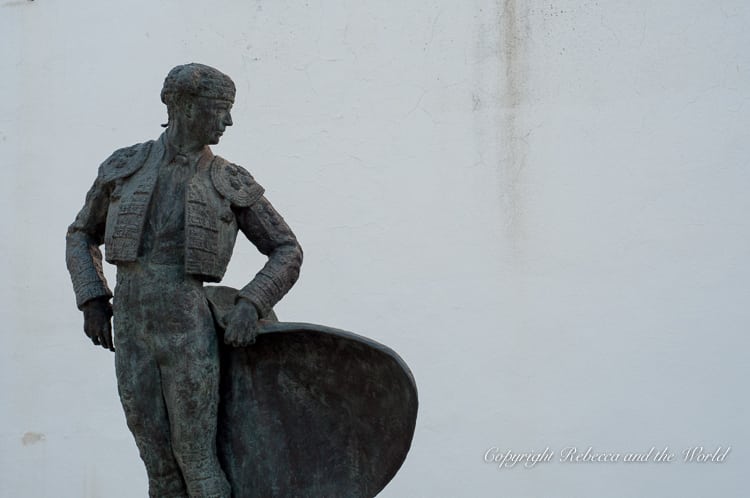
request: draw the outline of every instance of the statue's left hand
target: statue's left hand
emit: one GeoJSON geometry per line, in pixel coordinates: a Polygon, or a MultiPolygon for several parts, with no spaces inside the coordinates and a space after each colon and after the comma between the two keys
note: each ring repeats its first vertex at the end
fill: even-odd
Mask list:
{"type": "Polygon", "coordinates": [[[259,318],[256,308],[250,301],[240,298],[226,318],[227,324],[224,336],[224,340],[225,344],[237,347],[242,347],[254,344],[257,335],[259,318]]]}

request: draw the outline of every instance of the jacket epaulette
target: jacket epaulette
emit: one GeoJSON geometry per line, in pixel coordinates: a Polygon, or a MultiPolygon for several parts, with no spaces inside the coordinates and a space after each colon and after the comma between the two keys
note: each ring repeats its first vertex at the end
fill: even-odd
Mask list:
{"type": "Polygon", "coordinates": [[[239,207],[248,207],[255,203],[264,194],[264,188],[257,183],[249,172],[240,166],[229,162],[221,157],[216,156],[212,163],[210,173],[211,179],[216,190],[234,206],[239,207]]]}
{"type": "Polygon", "coordinates": [[[109,182],[120,178],[124,178],[129,176],[136,172],[143,165],[147,158],[154,141],[149,141],[116,150],[111,156],[100,165],[98,174],[100,179],[105,182],[109,182]]]}

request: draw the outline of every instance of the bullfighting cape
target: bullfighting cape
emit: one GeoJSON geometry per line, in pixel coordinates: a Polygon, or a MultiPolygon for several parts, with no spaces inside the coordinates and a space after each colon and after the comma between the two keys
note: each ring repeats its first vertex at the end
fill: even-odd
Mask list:
{"type": "MultiPolygon", "coordinates": [[[[255,345],[244,348],[222,346],[220,401],[217,441],[219,457],[236,498],[308,497],[371,498],[381,491],[393,477],[405,459],[414,433],[418,402],[415,382],[406,364],[394,351],[376,342],[349,332],[319,325],[262,320],[255,345]]],[[[237,291],[231,288],[210,286],[204,288],[219,328],[223,330],[223,318],[233,306],[237,291]]]]}

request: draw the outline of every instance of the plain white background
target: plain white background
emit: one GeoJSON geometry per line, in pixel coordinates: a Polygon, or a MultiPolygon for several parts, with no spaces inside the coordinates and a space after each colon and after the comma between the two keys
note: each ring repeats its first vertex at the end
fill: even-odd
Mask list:
{"type": "MultiPolygon", "coordinates": [[[[420,392],[420,413],[412,451],[382,497],[743,497],[748,465],[748,340],[750,281],[749,181],[750,5],[742,0],[464,1],[145,1],[20,0],[0,2],[0,101],[2,328],[0,343],[0,497],[146,497],[146,477],[117,399],[112,355],[87,343],[64,263],[64,237],[100,164],[116,148],[157,137],[167,116],[158,94],[170,67],[192,61],[213,65],[233,77],[238,89],[233,125],[214,151],[249,169],[298,235],[306,255],[300,282],[276,309],[283,320],[322,323],[372,337],[399,352],[413,370],[420,392]],[[483,461],[487,449],[560,452],[566,446],[624,453],[668,446],[676,453],[697,446],[733,448],[724,464],[549,463],[503,470],[483,461]]],[[[240,287],[264,262],[248,242],[240,240],[225,283],[240,287]]]]}

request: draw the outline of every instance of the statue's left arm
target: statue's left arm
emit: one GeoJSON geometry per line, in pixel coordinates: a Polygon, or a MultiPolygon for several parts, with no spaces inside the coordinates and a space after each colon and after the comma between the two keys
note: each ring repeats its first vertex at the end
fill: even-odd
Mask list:
{"type": "Polygon", "coordinates": [[[267,199],[263,196],[251,206],[237,211],[237,217],[240,229],[262,254],[268,256],[268,261],[248,285],[239,292],[239,297],[247,299],[255,306],[261,316],[265,316],[272,308],[290,289],[298,278],[302,261],[302,250],[293,232],[267,199]]]}
{"type": "Polygon", "coordinates": [[[225,335],[225,343],[240,346],[254,343],[257,324],[257,318],[266,316],[272,308],[290,289],[298,278],[303,256],[302,250],[295,236],[287,224],[266,198],[262,196],[250,206],[234,209],[239,228],[261,253],[269,257],[264,266],[246,286],[240,290],[234,312],[229,318],[229,323],[225,335]]]}

